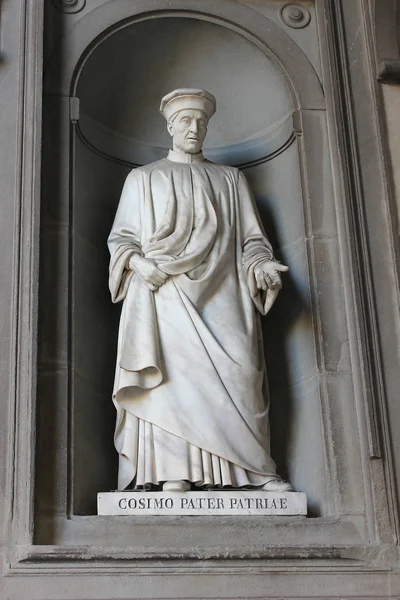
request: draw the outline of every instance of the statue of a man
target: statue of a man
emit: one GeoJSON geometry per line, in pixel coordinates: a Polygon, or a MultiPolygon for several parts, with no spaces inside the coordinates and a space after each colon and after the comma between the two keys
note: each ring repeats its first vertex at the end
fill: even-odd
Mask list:
{"type": "Polygon", "coordinates": [[[199,89],[177,89],[163,98],[160,109],[174,143],[166,158],[133,170],[127,177],[108,243],[111,255],[110,286],[113,302],[124,301],[120,323],[116,371],[113,399],[117,410],[115,444],[119,454],[119,490],[131,485],[135,488],[163,485],[164,490],[186,491],[192,486],[260,487],[269,491],[291,491],[291,486],[276,474],[276,466],[270,455],[268,404],[260,318],[256,311],[265,315],[274,301],[281,286],[280,272],[289,269],[275,260],[271,246],[265,234],[245,177],[237,168],[218,165],[206,160],[201,152],[209,120],[216,110],[214,95],[199,89]]]}

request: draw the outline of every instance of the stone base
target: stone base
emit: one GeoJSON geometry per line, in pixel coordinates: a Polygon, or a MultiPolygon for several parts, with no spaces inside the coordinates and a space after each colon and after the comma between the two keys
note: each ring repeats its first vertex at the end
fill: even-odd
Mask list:
{"type": "Polygon", "coordinates": [[[307,499],[305,493],[297,492],[287,492],[273,493],[260,490],[233,491],[219,490],[210,491],[172,492],[124,491],[98,493],[98,515],[134,515],[153,516],[180,515],[196,516],[205,515],[233,515],[237,516],[258,515],[283,516],[307,515],[307,499]]]}

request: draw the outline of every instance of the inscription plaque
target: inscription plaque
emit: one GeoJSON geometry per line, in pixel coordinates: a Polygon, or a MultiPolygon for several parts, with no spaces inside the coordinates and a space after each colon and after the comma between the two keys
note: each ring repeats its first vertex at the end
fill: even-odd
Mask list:
{"type": "Polygon", "coordinates": [[[263,515],[290,516],[307,514],[306,494],[299,492],[266,492],[262,490],[248,490],[244,491],[230,490],[213,491],[171,492],[121,491],[98,493],[98,515],[197,515],[263,515]]]}

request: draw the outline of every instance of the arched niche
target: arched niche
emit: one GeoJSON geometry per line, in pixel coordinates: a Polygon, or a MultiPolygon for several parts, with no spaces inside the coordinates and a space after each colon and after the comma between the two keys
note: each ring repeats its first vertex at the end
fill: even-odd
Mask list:
{"type": "Polygon", "coordinates": [[[74,96],[80,73],[89,57],[105,39],[116,31],[143,20],[165,17],[183,17],[216,23],[225,28],[235,31],[254,44],[271,59],[286,78],[296,108],[311,109],[325,109],[325,101],[321,82],[307,57],[303,51],[282,28],[278,27],[273,21],[248,7],[229,0],[221,0],[217,3],[212,0],[193,0],[188,7],[186,0],[154,0],[150,8],[144,3],[139,2],[134,4],[125,0],[107,0],[102,4],[91,9],[89,4],[67,28],[45,67],[46,74],[44,88],[46,93],[74,96]]]}
{"type": "MultiPolygon", "coordinates": [[[[73,328],[72,345],[75,377],[73,382],[75,455],[80,457],[74,468],[74,501],[77,512],[86,512],[88,504],[104,481],[104,466],[108,457],[99,460],[102,454],[111,452],[112,426],[109,430],[107,445],[98,432],[104,431],[105,415],[110,426],[109,411],[100,412],[97,407],[110,403],[115,357],[115,337],[117,328],[106,285],[107,264],[106,239],[116,209],[120,187],[130,168],[165,156],[171,143],[159,110],[160,97],[176,87],[205,87],[217,96],[219,109],[211,122],[205,153],[213,161],[242,166],[253,186],[265,225],[281,258],[293,268],[279,303],[265,322],[265,340],[272,401],[273,453],[284,475],[291,478],[298,488],[309,490],[310,500],[317,505],[322,493],[308,479],[301,463],[308,464],[323,479],[323,445],[318,386],[305,384],[318,376],[311,321],[305,235],[297,143],[293,131],[293,98],[285,77],[275,62],[250,41],[232,30],[204,20],[170,16],[143,20],[118,30],[96,47],[80,70],[74,96],[79,99],[80,115],[74,129],[73,188],[73,328]],[[312,423],[314,447],[320,447],[320,453],[304,451],[297,437],[301,418],[312,423]],[[87,431],[87,421],[99,423],[90,435],[87,431]]],[[[115,486],[114,473],[110,468],[109,487],[115,486]]]]}
{"type": "MultiPolygon", "coordinates": [[[[214,3],[203,0],[201,11],[183,9],[183,2],[153,3],[153,13],[141,13],[134,4],[115,0],[80,18],[67,34],[62,51],[55,52],[46,72],[45,118],[54,124],[54,113],[60,118],[58,136],[48,127],[47,155],[44,170],[58,168],[60,177],[45,179],[43,213],[53,225],[58,222],[62,230],[58,237],[59,253],[70,267],[65,283],[69,300],[66,310],[64,349],[60,353],[68,366],[68,439],[69,448],[68,487],[71,513],[94,514],[96,493],[115,486],[117,461],[113,445],[114,411],[111,398],[119,308],[112,307],[107,290],[107,257],[106,243],[124,178],[133,166],[159,157],[168,144],[157,109],[160,97],[172,88],[184,85],[203,86],[216,93],[221,111],[210,124],[209,157],[243,167],[254,191],[264,223],[280,258],[292,268],[278,302],[265,324],[265,342],[273,408],[271,422],[274,454],[282,474],[290,477],[296,488],[308,492],[311,515],[332,514],[330,465],[333,459],[326,445],[326,368],[348,370],[348,358],[345,352],[346,336],[340,291],[333,283],[339,280],[337,243],[322,86],[306,57],[283,30],[251,10],[229,2],[214,3]],[[310,258],[317,253],[325,255],[333,279],[329,314],[318,294],[318,279],[324,278],[310,258]],[[175,33],[192,44],[190,56],[173,43],[175,33]],[[189,59],[203,79],[191,72],[189,59]],[[141,92],[135,90],[135,81],[140,81],[141,92]],[[157,39],[157,53],[150,50],[157,39]],[[247,83],[241,87],[240,72],[247,83]]],[[[333,392],[338,383],[329,382],[333,392]]],[[[58,311],[64,313],[60,299],[58,311]]]]}
{"type": "Polygon", "coordinates": [[[82,140],[105,157],[133,166],[164,158],[171,144],[164,120],[159,112],[160,98],[170,90],[185,86],[193,87],[198,86],[212,90],[218,99],[218,109],[210,125],[205,147],[206,158],[222,164],[243,164],[262,160],[279,151],[293,136],[293,102],[284,76],[274,62],[244,37],[225,27],[203,20],[169,16],[144,20],[118,30],[104,40],[88,58],[80,73],[75,93],[79,101],[79,134],[82,140]]]}

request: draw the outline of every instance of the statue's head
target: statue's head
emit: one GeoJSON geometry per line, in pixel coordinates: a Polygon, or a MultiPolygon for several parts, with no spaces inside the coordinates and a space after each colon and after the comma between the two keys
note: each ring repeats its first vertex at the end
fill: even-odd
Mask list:
{"type": "Polygon", "coordinates": [[[189,154],[196,154],[201,151],[207,131],[208,121],[215,112],[216,108],[216,101],[214,96],[205,90],[199,89],[178,89],[163,97],[161,102],[160,111],[167,121],[167,125],[168,131],[173,139],[173,148],[177,151],[189,154]]]}

